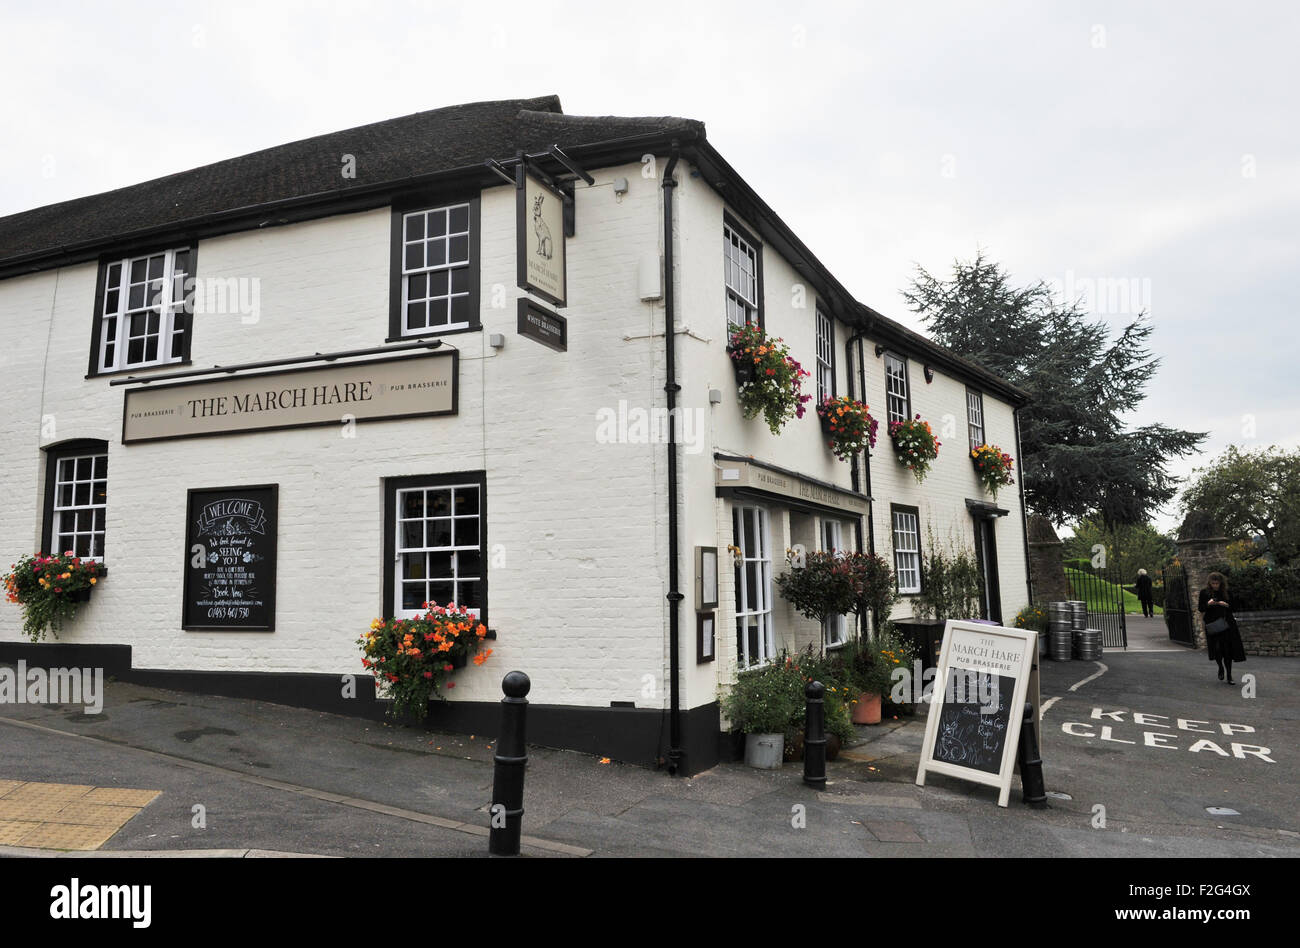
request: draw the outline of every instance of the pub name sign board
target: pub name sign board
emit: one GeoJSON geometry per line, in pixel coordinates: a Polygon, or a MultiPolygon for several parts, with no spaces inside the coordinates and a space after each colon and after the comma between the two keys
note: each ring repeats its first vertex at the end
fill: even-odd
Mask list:
{"type": "Polygon", "coordinates": [[[188,494],[186,530],[186,558],[182,626],[183,630],[274,631],[278,517],[278,485],[256,485],[252,486],[190,490],[188,494]]]}
{"type": "Polygon", "coordinates": [[[351,420],[381,420],[457,413],[458,352],[452,351],[334,365],[329,365],[128,388],[124,400],[122,442],[128,443],[342,423],[351,420]]]}
{"type": "Polygon", "coordinates": [[[559,307],[565,307],[567,298],[566,234],[564,224],[564,206],[562,194],[531,173],[525,172],[523,187],[517,189],[517,286],[559,307]]]}

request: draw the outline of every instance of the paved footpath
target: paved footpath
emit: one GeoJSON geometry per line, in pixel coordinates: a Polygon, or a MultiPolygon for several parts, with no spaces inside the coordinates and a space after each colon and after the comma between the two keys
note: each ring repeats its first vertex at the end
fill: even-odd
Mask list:
{"type": "MultiPolygon", "coordinates": [[[[538,857],[625,856],[1300,856],[1300,820],[1293,793],[1300,771],[1300,659],[1252,659],[1237,672],[1255,674],[1255,698],[1217,682],[1203,652],[1176,649],[1106,653],[1102,662],[1042,663],[1043,755],[1052,808],[1038,812],[1021,805],[1016,785],[1008,808],[997,808],[995,791],[935,775],[921,788],[914,783],[924,724],[923,715],[858,730],[862,738],[828,766],[829,785],[820,793],[802,785],[799,763],[768,772],[726,763],[693,778],[672,778],[645,768],[567,751],[531,747],[525,797],[525,854],[538,857]],[[1226,806],[1238,815],[1211,814],[1207,806],[1226,806]]],[[[0,780],[161,791],[102,845],[101,854],[182,852],[234,856],[297,853],[331,856],[485,856],[493,746],[480,736],[450,736],[249,700],[203,696],[111,682],[102,714],[86,715],[78,706],[0,705],[0,780]]],[[[22,848],[0,846],[0,853],[23,854],[22,848]]]]}

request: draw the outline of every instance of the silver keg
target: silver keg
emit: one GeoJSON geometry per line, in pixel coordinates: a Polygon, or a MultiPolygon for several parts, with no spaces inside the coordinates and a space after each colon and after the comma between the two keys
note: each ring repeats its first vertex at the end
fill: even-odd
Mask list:
{"type": "Polygon", "coordinates": [[[1102,630],[1090,628],[1074,632],[1074,657],[1081,660],[1096,661],[1102,657],[1102,630]]]}

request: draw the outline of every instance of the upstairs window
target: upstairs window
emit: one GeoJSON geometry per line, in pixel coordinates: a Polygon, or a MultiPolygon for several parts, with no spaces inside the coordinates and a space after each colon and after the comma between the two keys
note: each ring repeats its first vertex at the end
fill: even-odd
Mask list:
{"type": "Polygon", "coordinates": [[[101,262],[100,287],[97,297],[92,345],[91,375],[189,361],[190,315],[193,311],[194,248],[180,248],[139,256],[101,262]]]}
{"type": "Polygon", "coordinates": [[[390,340],[477,328],[479,324],[478,299],[478,200],[474,199],[466,202],[394,212],[393,303],[390,314],[390,340]]]}
{"type": "Polygon", "coordinates": [[[966,394],[968,413],[968,426],[970,445],[972,449],[979,447],[985,443],[985,437],[982,402],[982,393],[967,389],[966,394]]]}
{"type": "Polygon", "coordinates": [[[906,360],[892,353],[886,352],[884,357],[886,376],[887,422],[906,421],[911,417],[910,412],[909,392],[906,360]]]}
{"type": "Polygon", "coordinates": [[[822,403],[825,399],[834,397],[834,332],[832,319],[818,307],[816,312],[817,332],[817,404],[822,403]]]}
{"type": "Polygon", "coordinates": [[[728,331],[753,323],[761,325],[761,281],[760,246],[744,230],[728,219],[724,219],[724,277],[726,292],[726,308],[728,331]]]}

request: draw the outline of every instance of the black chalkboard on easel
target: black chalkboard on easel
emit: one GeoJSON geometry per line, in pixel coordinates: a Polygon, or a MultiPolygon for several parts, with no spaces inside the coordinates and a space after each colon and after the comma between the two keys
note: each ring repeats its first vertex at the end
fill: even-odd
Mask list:
{"type": "Polygon", "coordinates": [[[945,628],[934,688],[928,706],[926,731],[916,782],[924,786],[927,771],[948,775],[999,788],[998,805],[1006,807],[1019,743],[1021,716],[1012,710],[1022,708],[1030,688],[1038,637],[1032,630],[1012,629],[968,621],[949,620],[945,628]]]}

